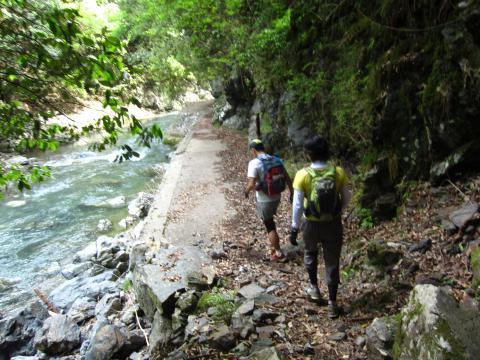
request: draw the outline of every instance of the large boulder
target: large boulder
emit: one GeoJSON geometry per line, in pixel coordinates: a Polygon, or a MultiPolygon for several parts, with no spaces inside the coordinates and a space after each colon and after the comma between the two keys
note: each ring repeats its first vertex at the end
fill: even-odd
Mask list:
{"type": "Polygon", "coordinates": [[[100,219],[97,226],[97,231],[100,232],[108,232],[112,230],[113,229],[113,225],[111,221],[108,219],[100,219]]]}
{"type": "Polygon", "coordinates": [[[369,243],[368,247],[367,252],[368,259],[370,264],[377,266],[390,266],[396,264],[401,258],[402,254],[394,248],[390,247],[388,244],[383,241],[379,240],[374,240],[369,243]]]}
{"type": "Polygon", "coordinates": [[[465,144],[454,150],[444,159],[433,164],[430,169],[430,180],[435,183],[438,183],[448,177],[453,177],[456,172],[460,172],[466,168],[480,168],[480,158],[478,155],[480,148],[477,140],[474,140],[465,144]]]}
{"type": "Polygon", "coordinates": [[[480,240],[476,240],[478,241],[473,242],[470,247],[471,250],[470,255],[470,263],[473,275],[473,279],[472,280],[474,289],[475,288],[479,288],[480,286],[480,240]]]}
{"type": "Polygon", "coordinates": [[[392,359],[393,348],[398,322],[394,317],[383,317],[381,318],[376,318],[366,330],[368,355],[369,360],[383,360],[392,359]]]}
{"type": "Polygon", "coordinates": [[[160,314],[160,312],[157,312],[154,317],[152,324],[152,330],[149,337],[149,352],[152,354],[161,354],[168,353],[170,349],[169,343],[173,335],[172,324],[172,320],[160,314]]]}
{"type": "Polygon", "coordinates": [[[76,277],[63,283],[54,290],[52,292],[49,296],[49,300],[57,307],[65,311],[68,311],[74,302],[79,298],[97,299],[102,295],[115,290],[118,285],[113,281],[116,278],[113,271],[107,271],[92,277],[82,276],[76,277]]]}
{"type": "Polygon", "coordinates": [[[479,205],[476,203],[470,202],[457,209],[449,215],[449,220],[458,228],[463,228],[474,216],[479,210],[479,205]]]}
{"type": "Polygon", "coordinates": [[[73,263],[79,263],[88,261],[95,257],[97,252],[97,247],[95,242],[88,244],[85,248],[81,250],[76,253],[73,259],[73,263]]]}
{"type": "Polygon", "coordinates": [[[248,128],[248,127],[250,123],[249,108],[248,107],[238,106],[236,109],[234,114],[228,117],[224,118],[223,125],[224,126],[228,127],[233,129],[240,130],[248,128]]]}
{"type": "Polygon", "coordinates": [[[480,311],[468,303],[458,303],[449,289],[428,285],[417,285],[412,292],[408,303],[402,310],[397,320],[395,339],[392,352],[393,358],[404,360],[431,359],[439,360],[446,359],[477,359],[480,352],[480,311]]]}
{"type": "Polygon", "coordinates": [[[64,315],[57,314],[44,321],[42,331],[37,334],[35,338],[35,345],[37,349],[48,355],[59,355],[67,353],[80,346],[81,340],[80,328],[77,325],[74,320],[64,315]]]}
{"type": "Polygon", "coordinates": [[[132,331],[130,332],[113,325],[102,323],[96,330],[91,342],[90,348],[88,350],[85,355],[85,360],[97,360],[120,359],[126,359],[133,352],[145,345],[145,337],[138,331],[132,331]]]}
{"type": "Polygon", "coordinates": [[[95,316],[96,299],[90,298],[85,298],[81,297],[76,299],[71,306],[67,314],[70,318],[78,323],[81,323],[95,316]]]}
{"type": "Polygon", "coordinates": [[[375,165],[365,176],[362,194],[360,202],[362,208],[370,209],[374,218],[382,220],[392,218],[397,214],[398,198],[395,191],[394,185],[398,176],[392,163],[388,158],[384,157],[378,160],[375,165]]]}
{"type": "Polygon", "coordinates": [[[61,273],[65,279],[69,280],[77,276],[92,267],[92,263],[89,261],[85,261],[87,262],[79,263],[73,263],[65,265],[61,270],[61,273]]]}
{"type": "Polygon", "coordinates": [[[145,217],[148,213],[152,203],[153,203],[154,197],[153,195],[145,192],[140,192],[134,200],[129,203],[128,208],[128,212],[132,217],[137,218],[141,218],[145,217]]]}
{"type": "Polygon", "coordinates": [[[9,317],[0,320],[0,360],[8,359],[16,355],[34,355],[36,351],[34,347],[33,340],[37,332],[41,331],[43,320],[48,317],[48,313],[45,307],[38,302],[36,302],[26,308],[21,310],[9,317]]]}
{"type": "Polygon", "coordinates": [[[152,320],[157,311],[166,316],[172,316],[175,305],[175,293],[189,286],[200,286],[199,282],[203,281],[207,285],[212,283],[211,268],[205,265],[210,262],[208,257],[196,247],[190,246],[179,248],[173,246],[167,249],[160,249],[155,255],[155,261],[150,264],[141,263],[134,266],[132,280],[139,304],[148,317],[152,320]]]}

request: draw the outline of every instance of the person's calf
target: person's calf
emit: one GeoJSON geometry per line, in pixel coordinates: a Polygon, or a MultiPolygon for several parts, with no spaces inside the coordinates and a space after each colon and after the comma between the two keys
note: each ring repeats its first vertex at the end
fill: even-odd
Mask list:
{"type": "Polygon", "coordinates": [[[309,277],[310,283],[316,285],[318,282],[317,278],[318,256],[318,251],[316,251],[306,250],[304,254],[304,263],[309,277]]]}

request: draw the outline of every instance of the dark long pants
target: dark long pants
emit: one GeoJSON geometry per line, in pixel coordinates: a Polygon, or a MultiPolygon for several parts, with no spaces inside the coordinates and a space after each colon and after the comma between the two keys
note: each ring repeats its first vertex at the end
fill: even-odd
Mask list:
{"type": "Polygon", "coordinates": [[[313,285],[317,285],[318,249],[319,243],[322,245],[326,276],[326,282],[328,287],[330,300],[336,301],[336,295],[340,278],[339,269],[340,257],[343,239],[343,229],[341,219],[339,218],[329,222],[322,222],[306,221],[303,231],[303,237],[305,245],[304,263],[309,276],[310,281],[313,285]]]}

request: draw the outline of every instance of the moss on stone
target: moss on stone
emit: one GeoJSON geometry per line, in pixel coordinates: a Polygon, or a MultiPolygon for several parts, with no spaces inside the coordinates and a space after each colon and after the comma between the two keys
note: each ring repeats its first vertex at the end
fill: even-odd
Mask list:
{"type": "Polygon", "coordinates": [[[470,261],[473,274],[473,287],[476,288],[480,286],[480,247],[479,247],[473,251],[470,256],[470,261]]]}

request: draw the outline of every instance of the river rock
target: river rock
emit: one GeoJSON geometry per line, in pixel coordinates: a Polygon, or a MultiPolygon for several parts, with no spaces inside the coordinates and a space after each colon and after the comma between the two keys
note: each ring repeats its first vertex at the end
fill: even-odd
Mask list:
{"type": "Polygon", "coordinates": [[[116,241],[111,237],[106,236],[104,235],[100,235],[96,240],[96,258],[99,259],[106,253],[110,253],[114,252],[112,250],[116,244],[116,241]]]}
{"type": "Polygon", "coordinates": [[[4,355],[6,360],[16,355],[34,355],[36,351],[35,349],[33,340],[37,332],[40,332],[42,328],[42,323],[49,315],[45,307],[40,302],[36,302],[31,305],[6,318],[0,319],[0,359],[4,355]]]}
{"type": "Polygon", "coordinates": [[[152,330],[149,337],[149,341],[150,345],[149,350],[150,354],[158,354],[162,352],[162,351],[170,341],[173,335],[172,326],[171,320],[163,316],[160,312],[156,312],[153,321],[152,326],[152,330]]]}
{"type": "Polygon", "coordinates": [[[92,263],[88,261],[86,261],[88,262],[67,264],[62,268],[61,273],[65,279],[69,280],[84,272],[89,269],[92,265],[92,263]]]}
{"type": "Polygon", "coordinates": [[[99,298],[102,295],[114,291],[118,285],[111,279],[115,279],[115,276],[112,271],[107,271],[93,277],[81,276],[68,280],[61,284],[50,294],[49,299],[54,305],[65,311],[68,311],[75,300],[81,297],[95,299],[99,298]]]}
{"type": "Polygon", "coordinates": [[[111,294],[105,294],[97,304],[95,308],[95,315],[97,318],[108,318],[109,316],[120,312],[122,308],[122,303],[118,293],[111,294]]]}
{"type": "Polygon", "coordinates": [[[397,329],[397,336],[395,340],[394,357],[403,360],[426,359],[477,359],[480,352],[480,311],[468,303],[458,303],[450,290],[430,285],[417,285],[410,295],[409,302],[401,311],[400,325],[397,329]]]}
{"type": "Polygon", "coordinates": [[[134,218],[141,218],[145,217],[148,213],[152,203],[153,203],[154,197],[153,195],[145,192],[140,192],[134,200],[129,203],[128,208],[128,213],[134,218]]]}
{"type": "MultiPolygon", "coordinates": [[[[19,165],[26,166],[30,165],[30,160],[24,156],[18,155],[19,156],[15,156],[10,158],[5,162],[9,165],[19,165]]],[[[33,160],[35,159],[30,159],[33,160]]]]}
{"type": "Polygon", "coordinates": [[[104,360],[116,358],[118,353],[120,353],[127,341],[126,335],[116,326],[108,324],[104,324],[98,328],[92,339],[90,349],[86,352],[85,357],[86,360],[104,360]]]}
{"type": "Polygon", "coordinates": [[[118,225],[123,229],[125,230],[132,226],[138,218],[139,217],[134,217],[130,215],[125,218],[119,221],[118,225]]]}
{"type": "MultiPolygon", "coordinates": [[[[173,313],[175,304],[175,293],[186,288],[189,284],[192,278],[201,279],[210,268],[208,265],[210,259],[197,248],[192,246],[187,246],[179,248],[173,246],[168,249],[159,249],[156,255],[156,264],[138,264],[134,267],[132,280],[134,289],[137,295],[137,301],[148,317],[152,319],[157,311],[168,316],[173,313]]],[[[214,279],[205,279],[207,283],[214,279]]]]}
{"type": "Polygon", "coordinates": [[[82,250],[77,252],[74,257],[73,259],[73,263],[77,263],[84,262],[88,261],[95,257],[97,252],[97,248],[96,243],[90,243],[82,250]]]}
{"type": "Polygon", "coordinates": [[[64,354],[80,346],[80,329],[74,321],[65,315],[57,314],[45,320],[41,332],[37,333],[35,340],[35,345],[37,349],[49,355],[59,355],[64,354]]]}
{"type": "Polygon", "coordinates": [[[106,205],[113,208],[121,208],[125,206],[126,204],[126,197],[124,196],[120,196],[113,198],[106,201],[105,200],[105,205],[106,205]]]}
{"type": "Polygon", "coordinates": [[[97,231],[100,232],[108,232],[112,230],[113,229],[113,225],[111,221],[107,219],[100,219],[97,226],[97,231]]]}
{"type": "Polygon", "coordinates": [[[85,297],[81,297],[76,299],[71,306],[67,314],[71,319],[78,323],[84,322],[84,321],[89,319],[95,316],[95,311],[96,303],[95,299],[85,297]]]}
{"type": "Polygon", "coordinates": [[[20,207],[25,205],[26,203],[26,201],[24,200],[13,200],[8,202],[7,202],[4,204],[8,207],[20,207]]]}

